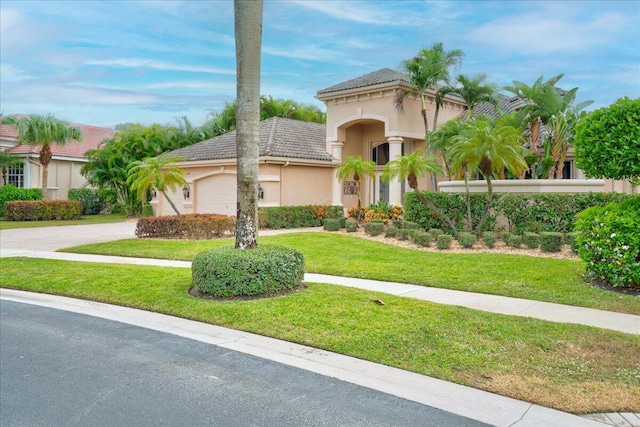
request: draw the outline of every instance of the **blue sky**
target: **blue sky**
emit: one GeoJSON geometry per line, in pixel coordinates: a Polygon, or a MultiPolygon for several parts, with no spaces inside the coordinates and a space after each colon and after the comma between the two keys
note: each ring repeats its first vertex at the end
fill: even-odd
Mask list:
{"type": "MultiPolygon", "coordinates": [[[[579,87],[578,100],[594,100],[589,110],[605,106],[624,96],[640,98],[640,1],[352,1],[264,1],[261,93],[325,107],[314,96],[318,90],[385,67],[397,69],[402,61],[436,42],[443,42],[445,49],[462,49],[466,54],[462,67],[452,75],[486,73],[498,86],[508,85],[515,79],[531,85],[541,74],[548,78],[564,72],[560,85],[565,88],[579,87]]],[[[210,113],[222,110],[225,101],[235,100],[235,49],[232,1],[56,1],[0,1],[0,113],[50,113],[72,122],[110,127],[125,122],[170,124],[183,115],[199,126],[210,113]]]]}

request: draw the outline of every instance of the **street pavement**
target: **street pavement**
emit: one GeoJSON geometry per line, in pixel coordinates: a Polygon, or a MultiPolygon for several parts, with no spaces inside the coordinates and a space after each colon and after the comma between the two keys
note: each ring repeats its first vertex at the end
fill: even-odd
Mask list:
{"type": "MultiPolygon", "coordinates": [[[[59,309],[112,320],[176,335],[279,363],[287,366],[322,375],[335,381],[343,381],[421,404],[428,408],[442,410],[442,419],[446,421],[448,415],[466,418],[454,425],[465,425],[473,420],[495,426],[571,426],[590,425],[603,427],[602,423],[474,389],[323,351],[254,335],[156,314],[102,304],[2,289],[0,299],[59,309]]],[[[50,251],[81,244],[134,237],[135,221],[114,224],[13,230],[0,230],[0,257],[13,256],[25,256],[83,261],[129,263],[189,267],[189,263],[175,261],[151,260],[56,253],[50,251]]],[[[548,307],[535,307],[535,302],[454,291],[435,290],[407,285],[319,275],[307,275],[306,280],[358,287],[409,297],[465,306],[489,311],[543,318],[548,307]]],[[[556,304],[552,312],[566,310],[560,316],[548,320],[590,324],[595,320],[596,326],[614,329],[622,321],[624,332],[640,334],[640,317],[606,312],[596,310],[584,312],[556,304]]],[[[382,418],[379,425],[430,425],[426,421],[415,424],[409,421],[386,424],[382,418]]],[[[283,423],[257,422],[228,425],[290,425],[283,423]]],[[[325,425],[314,419],[297,425],[325,425]]],[[[284,382],[296,381],[294,376],[284,382]]],[[[333,425],[359,425],[350,423],[333,425]]],[[[278,233],[263,232],[262,235],[278,233]]]]}

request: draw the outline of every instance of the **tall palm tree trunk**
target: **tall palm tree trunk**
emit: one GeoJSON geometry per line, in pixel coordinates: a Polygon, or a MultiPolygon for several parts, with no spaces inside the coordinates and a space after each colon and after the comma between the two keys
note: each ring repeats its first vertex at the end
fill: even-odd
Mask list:
{"type": "Polygon", "coordinates": [[[260,98],[260,66],[263,6],[262,0],[245,1],[241,0],[234,1],[237,72],[237,103],[236,121],[237,181],[237,219],[235,248],[240,249],[248,249],[257,247],[258,217],[257,209],[259,141],[260,98]]]}
{"type": "Polygon", "coordinates": [[[48,167],[51,161],[52,157],[50,146],[48,144],[44,144],[40,152],[39,160],[43,168],[42,173],[42,195],[44,200],[48,200],[47,188],[48,190],[48,167]]]}
{"type": "Polygon", "coordinates": [[[179,218],[181,218],[181,214],[174,203],[169,197],[165,191],[161,191],[161,192],[172,208],[179,218]]]}

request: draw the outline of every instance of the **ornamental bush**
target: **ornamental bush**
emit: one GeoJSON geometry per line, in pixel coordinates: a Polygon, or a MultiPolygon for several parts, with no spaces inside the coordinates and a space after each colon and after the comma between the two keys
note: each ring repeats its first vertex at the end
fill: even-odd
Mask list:
{"type": "Polygon", "coordinates": [[[429,235],[430,233],[432,237],[435,241],[439,235],[444,234],[444,232],[442,229],[436,228],[430,228],[428,231],[429,235]]]}
{"type": "Polygon", "coordinates": [[[386,228],[385,227],[384,233],[385,237],[390,237],[392,238],[397,236],[397,234],[398,228],[394,226],[390,226],[386,228]]]}
{"type": "Polygon", "coordinates": [[[42,193],[41,189],[31,189],[19,188],[11,184],[7,184],[0,188],[0,216],[3,216],[3,207],[5,203],[11,201],[42,200],[42,193]]]}
{"type": "Polygon", "coordinates": [[[77,201],[62,200],[56,201],[37,201],[8,201],[3,207],[5,219],[9,221],[26,221],[59,220],[71,220],[80,218],[82,214],[82,204],[77,201]]]}
{"type": "Polygon", "coordinates": [[[231,236],[235,233],[236,217],[217,214],[185,214],[180,217],[173,215],[169,216],[149,217],[143,217],[138,219],[135,232],[136,236],[141,238],[194,239],[208,239],[231,236]]]}
{"type": "Polygon", "coordinates": [[[380,222],[378,222],[372,221],[374,222],[370,222],[366,223],[364,229],[365,229],[365,233],[370,235],[372,236],[376,236],[380,235],[383,231],[384,227],[384,223],[380,222]]]}
{"type": "Polygon", "coordinates": [[[412,238],[412,240],[416,245],[424,247],[428,247],[431,245],[432,239],[431,235],[423,230],[419,230],[421,231],[416,232],[412,238]]]}
{"type": "Polygon", "coordinates": [[[578,214],[576,229],[579,233],[575,240],[579,256],[586,264],[587,273],[590,278],[596,279],[617,287],[635,287],[640,286],[640,231],[640,196],[636,195],[632,198],[621,203],[613,203],[603,207],[593,207],[578,214]]]}
{"type": "Polygon", "coordinates": [[[328,218],[324,220],[324,224],[323,226],[324,230],[329,231],[339,231],[341,227],[341,219],[337,218],[328,218]]]}
{"type": "Polygon", "coordinates": [[[473,247],[477,240],[477,238],[474,234],[467,232],[460,232],[458,235],[457,239],[461,246],[462,246],[469,249],[473,247]]]}
{"type": "Polygon", "coordinates": [[[513,234],[511,234],[508,241],[508,246],[515,248],[520,248],[522,245],[522,240],[523,240],[522,236],[513,234]]]}
{"type": "Polygon", "coordinates": [[[214,248],[196,255],[192,264],[192,276],[194,289],[201,293],[221,297],[272,295],[284,290],[291,290],[301,285],[304,278],[304,258],[302,254],[290,248],[275,246],[261,245],[256,248],[242,250],[231,247],[222,247],[214,248]]]}
{"type": "Polygon", "coordinates": [[[303,205],[303,206],[262,207],[258,209],[259,223],[260,228],[279,229],[309,227],[321,226],[326,218],[340,218],[344,216],[343,206],[338,206],[303,205]]]}
{"type": "Polygon", "coordinates": [[[409,237],[409,230],[403,228],[397,230],[396,237],[399,240],[407,240],[409,237]]]}
{"type": "Polygon", "coordinates": [[[356,232],[358,228],[357,223],[353,222],[348,222],[345,224],[345,228],[347,232],[356,232]]]}
{"type": "Polygon", "coordinates": [[[529,249],[538,249],[540,246],[541,238],[540,234],[536,233],[529,232],[525,232],[523,235],[522,243],[529,249]]]}
{"type": "Polygon", "coordinates": [[[436,241],[436,245],[437,249],[443,250],[450,249],[452,240],[454,238],[450,235],[446,234],[440,234],[439,236],[438,234],[436,241]]]}
{"type": "Polygon", "coordinates": [[[486,247],[492,249],[494,248],[497,240],[497,237],[495,232],[484,232],[483,235],[483,242],[486,247]]]}
{"type": "Polygon", "coordinates": [[[540,235],[540,248],[542,252],[560,252],[564,243],[564,234],[557,232],[541,232],[540,235]]]}
{"type": "Polygon", "coordinates": [[[570,246],[571,250],[574,254],[577,254],[576,238],[578,234],[577,232],[570,232],[572,233],[567,233],[565,236],[565,240],[566,244],[570,246]]]}

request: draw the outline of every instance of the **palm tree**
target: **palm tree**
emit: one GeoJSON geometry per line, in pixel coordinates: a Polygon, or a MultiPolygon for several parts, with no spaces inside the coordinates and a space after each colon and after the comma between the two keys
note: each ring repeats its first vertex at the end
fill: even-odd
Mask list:
{"type": "MultiPolygon", "coordinates": [[[[519,129],[507,124],[506,120],[493,118],[486,116],[482,116],[476,119],[469,120],[466,131],[453,138],[454,165],[465,168],[468,172],[479,171],[487,182],[488,195],[484,210],[475,230],[476,234],[480,234],[483,225],[490,208],[493,195],[492,178],[494,174],[500,175],[506,169],[514,174],[518,174],[528,166],[525,160],[526,150],[522,145],[524,139],[519,129]]],[[[468,205],[469,224],[471,228],[470,209],[468,205]]],[[[468,199],[468,180],[465,179],[468,199]]]]}
{"type": "Polygon", "coordinates": [[[143,204],[146,200],[149,191],[154,190],[160,191],[167,200],[174,211],[180,218],[181,214],[167,194],[167,190],[174,191],[187,185],[185,178],[185,173],[183,169],[174,164],[183,159],[160,156],[133,162],[129,165],[126,182],[130,187],[138,196],[143,204]]]}
{"type": "Polygon", "coordinates": [[[472,115],[477,105],[481,103],[488,103],[497,108],[498,103],[496,96],[498,92],[498,88],[495,84],[487,82],[488,78],[486,74],[482,73],[471,77],[464,75],[458,75],[456,79],[458,85],[451,87],[451,86],[443,88],[440,92],[442,96],[449,94],[456,94],[464,100],[466,105],[466,116],[468,117],[472,115]]]}
{"type": "Polygon", "coordinates": [[[56,145],[61,146],[72,140],[81,141],[82,137],[82,132],[79,128],[72,126],[67,122],[62,120],[57,119],[52,115],[40,115],[34,114],[29,116],[19,117],[4,117],[1,123],[14,125],[18,133],[18,145],[24,144],[34,146],[40,146],[39,161],[42,166],[42,190],[43,198],[47,200],[48,174],[48,167],[52,158],[51,145],[56,145]]]}
{"type": "Polygon", "coordinates": [[[444,160],[445,172],[449,179],[451,179],[454,172],[452,169],[452,154],[451,152],[452,138],[460,134],[465,127],[465,121],[459,118],[456,118],[448,121],[441,126],[431,134],[431,152],[439,152],[444,160]]]}
{"type": "Polygon", "coordinates": [[[240,249],[248,249],[257,247],[258,215],[257,203],[258,191],[259,126],[260,116],[260,68],[263,4],[262,0],[247,1],[234,0],[234,9],[237,75],[236,149],[237,153],[237,215],[235,248],[240,249]]]}
{"type": "Polygon", "coordinates": [[[361,187],[360,183],[363,178],[367,176],[371,177],[375,177],[375,170],[376,164],[372,161],[364,161],[361,156],[354,157],[350,156],[345,159],[345,161],[338,166],[336,174],[339,180],[343,181],[349,179],[353,179],[356,183],[357,205],[357,216],[356,221],[358,225],[360,223],[361,209],[362,206],[361,201],[361,187]]]}
{"type": "Polygon", "coordinates": [[[15,155],[10,154],[0,150],[0,167],[2,174],[3,185],[7,185],[7,169],[13,167],[18,166],[23,164],[23,159],[15,155]]]}
{"type": "MultiPolygon", "coordinates": [[[[457,66],[461,63],[464,53],[460,50],[444,51],[443,43],[435,43],[428,49],[423,49],[412,59],[403,61],[401,65],[402,71],[407,75],[410,86],[409,88],[398,92],[394,101],[395,106],[398,111],[403,112],[404,99],[410,95],[418,97],[421,103],[421,112],[425,128],[425,133],[428,146],[429,125],[426,111],[427,97],[427,90],[431,90],[435,92],[435,96],[438,97],[440,83],[448,83],[450,78],[448,69],[453,66],[457,66]]],[[[437,102],[433,120],[433,129],[437,128],[437,123],[439,110],[439,106],[437,102]]]]}
{"type": "Polygon", "coordinates": [[[433,175],[438,174],[443,172],[438,160],[435,156],[429,154],[421,155],[418,151],[414,151],[413,153],[401,156],[387,163],[382,179],[388,182],[396,178],[403,180],[407,179],[409,186],[414,192],[421,202],[423,204],[433,210],[446,221],[455,235],[457,235],[457,230],[453,221],[418,189],[418,178],[424,176],[428,173],[433,175]]]}

